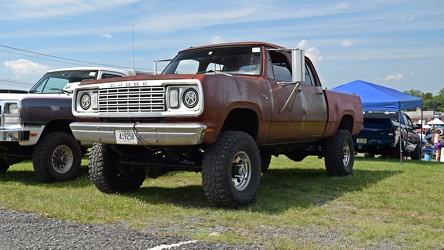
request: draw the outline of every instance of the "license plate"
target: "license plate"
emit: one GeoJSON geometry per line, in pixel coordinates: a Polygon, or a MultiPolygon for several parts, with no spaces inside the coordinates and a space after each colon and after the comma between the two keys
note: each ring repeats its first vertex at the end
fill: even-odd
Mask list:
{"type": "Polygon", "coordinates": [[[119,144],[136,144],[138,143],[137,138],[135,134],[132,130],[116,130],[115,133],[116,139],[116,143],[119,144]]]}
{"type": "Polygon", "coordinates": [[[365,138],[357,138],[357,143],[367,144],[365,143],[367,143],[367,139],[365,138]]]}

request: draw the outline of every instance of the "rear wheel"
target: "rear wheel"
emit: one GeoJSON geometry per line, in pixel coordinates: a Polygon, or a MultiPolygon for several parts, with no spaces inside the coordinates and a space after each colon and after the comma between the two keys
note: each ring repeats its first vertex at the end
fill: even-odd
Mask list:
{"type": "Polygon", "coordinates": [[[258,148],[255,142],[251,136],[243,132],[235,131],[222,132],[214,144],[209,145],[204,154],[202,169],[202,181],[204,192],[209,202],[216,206],[231,208],[236,208],[247,205],[253,201],[259,185],[261,172],[261,160],[258,148]]]}
{"type": "Polygon", "coordinates": [[[120,164],[120,157],[118,153],[111,149],[109,145],[99,143],[95,143],[92,148],[89,159],[90,159],[89,166],[89,175],[96,187],[101,191],[105,193],[121,193],[139,189],[146,177],[145,173],[143,170],[126,165],[120,164]]]}
{"type": "Polygon", "coordinates": [[[35,147],[33,155],[33,165],[35,174],[38,179],[43,182],[66,181],[74,179],[77,175],[80,169],[81,161],[81,152],[80,145],[72,135],[62,132],[53,132],[44,136],[35,147]]]}
{"type": "Polygon", "coordinates": [[[347,130],[343,129],[339,129],[334,136],[330,138],[326,141],[325,148],[325,164],[328,175],[343,176],[351,174],[353,168],[354,162],[354,146],[352,137],[351,133],[347,130]]]}

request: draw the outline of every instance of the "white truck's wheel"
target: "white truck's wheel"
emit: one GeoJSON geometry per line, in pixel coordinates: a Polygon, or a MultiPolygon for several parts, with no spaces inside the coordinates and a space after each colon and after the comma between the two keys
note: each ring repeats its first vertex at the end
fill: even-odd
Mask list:
{"type": "Polygon", "coordinates": [[[81,152],[80,145],[72,135],[62,132],[53,132],[44,136],[35,147],[33,155],[33,165],[35,174],[38,179],[43,182],[67,181],[73,179],[77,176],[80,169],[81,161],[81,152]]]}

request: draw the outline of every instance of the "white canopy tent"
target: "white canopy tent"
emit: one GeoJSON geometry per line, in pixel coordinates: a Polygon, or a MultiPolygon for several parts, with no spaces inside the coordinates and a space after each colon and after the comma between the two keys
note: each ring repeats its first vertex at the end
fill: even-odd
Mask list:
{"type": "Polygon", "coordinates": [[[443,125],[444,123],[443,121],[437,118],[436,118],[431,121],[427,122],[428,125],[443,125]]]}

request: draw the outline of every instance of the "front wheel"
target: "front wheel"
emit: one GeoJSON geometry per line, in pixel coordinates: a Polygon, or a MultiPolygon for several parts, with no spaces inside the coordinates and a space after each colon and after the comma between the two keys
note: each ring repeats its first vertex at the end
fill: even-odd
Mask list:
{"type": "Polygon", "coordinates": [[[80,170],[81,162],[81,152],[80,145],[72,135],[62,132],[53,132],[44,136],[35,147],[33,155],[33,165],[35,174],[38,179],[43,182],[66,181],[74,179],[80,170]]]}
{"type": "Polygon", "coordinates": [[[9,168],[10,164],[8,164],[8,163],[4,158],[0,158],[0,173],[6,172],[9,168]]]}
{"type": "Polygon", "coordinates": [[[253,201],[259,185],[261,172],[261,160],[259,151],[255,142],[251,136],[243,132],[237,131],[228,131],[220,134],[216,142],[208,146],[204,155],[202,169],[202,183],[205,195],[211,204],[216,206],[230,208],[236,208],[247,205],[253,201]]]}
{"type": "Polygon", "coordinates": [[[146,178],[145,172],[138,168],[136,168],[126,165],[120,164],[120,155],[116,152],[108,145],[99,143],[95,143],[92,148],[89,159],[89,175],[96,187],[101,191],[105,193],[121,193],[135,190],[140,188],[146,178]]]}
{"type": "Polygon", "coordinates": [[[351,133],[347,130],[343,129],[339,129],[333,137],[327,139],[325,146],[325,164],[328,175],[343,176],[351,174],[353,168],[354,162],[354,146],[352,137],[351,133]]]}

